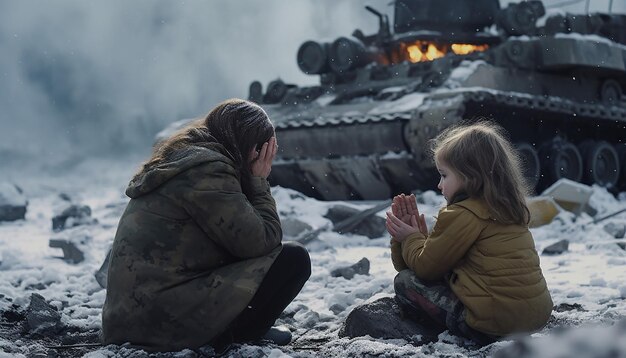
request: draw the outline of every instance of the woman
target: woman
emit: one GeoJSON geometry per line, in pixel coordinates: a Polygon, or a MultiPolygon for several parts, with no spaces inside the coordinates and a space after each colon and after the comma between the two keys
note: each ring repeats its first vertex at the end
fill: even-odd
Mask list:
{"type": "Polygon", "coordinates": [[[232,99],[218,105],[203,119],[194,122],[157,146],[151,157],[131,181],[125,192],[131,199],[120,221],[112,249],[108,276],[106,300],[103,309],[103,335],[105,343],[121,344],[127,342],[134,346],[152,351],[172,351],[208,345],[221,346],[229,343],[255,340],[263,337],[283,310],[296,296],[310,275],[310,260],[307,252],[302,246],[292,243],[281,244],[282,232],[275,204],[267,180],[277,148],[274,129],[266,113],[256,104],[244,100],[232,99]]]}

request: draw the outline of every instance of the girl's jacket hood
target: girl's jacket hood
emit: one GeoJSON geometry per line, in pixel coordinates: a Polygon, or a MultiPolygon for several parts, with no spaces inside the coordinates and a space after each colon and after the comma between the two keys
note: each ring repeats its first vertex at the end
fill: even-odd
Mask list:
{"type": "Polygon", "coordinates": [[[193,167],[210,162],[223,162],[235,167],[234,162],[224,147],[218,143],[203,143],[202,146],[191,146],[176,152],[171,155],[162,162],[149,168],[143,168],[131,180],[125,192],[130,198],[136,198],[146,194],[154,190],[177,175],[193,167]]]}

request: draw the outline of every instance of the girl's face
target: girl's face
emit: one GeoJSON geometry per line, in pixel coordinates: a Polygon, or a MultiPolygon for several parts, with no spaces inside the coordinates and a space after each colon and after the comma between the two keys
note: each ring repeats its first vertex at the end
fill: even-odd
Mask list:
{"type": "Polygon", "coordinates": [[[463,183],[459,175],[449,167],[446,163],[442,161],[436,160],[436,166],[440,174],[440,180],[438,184],[438,189],[440,189],[444,197],[448,203],[454,196],[462,187],[463,183]]]}

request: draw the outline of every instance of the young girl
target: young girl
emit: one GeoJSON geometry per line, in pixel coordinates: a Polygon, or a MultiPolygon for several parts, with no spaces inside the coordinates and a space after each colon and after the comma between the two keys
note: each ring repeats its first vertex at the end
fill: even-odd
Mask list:
{"type": "Polygon", "coordinates": [[[399,273],[394,280],[396,298],[403,310],[412,316],[423,320],[426,315],[454,334],[469,338],[483,345],[509,334],[537,331],[546,324],[550,316],[553,304],[540,267],[532,236],[527,227],[530,214],[525,204],[525,188],[518,158],[511,144],[505,137],[501,128],[489,122],[480,122],[475,124],[454,126],[444,131],[433,140],[434,161],[441,177],[438,187],[447,201],[447,206],[441,209],[432,232],[428,233],[423,214],[419,215],[414,196],[399,195],[394,198],[391,212],[387,213],[387,230],[392,235],[391,246],[393,265],[399,273]]]}

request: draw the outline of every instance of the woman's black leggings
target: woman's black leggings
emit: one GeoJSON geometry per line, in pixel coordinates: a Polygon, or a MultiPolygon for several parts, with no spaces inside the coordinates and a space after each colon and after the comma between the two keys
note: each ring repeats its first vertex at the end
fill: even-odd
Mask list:
{"type": "Polygon", "coordinates": [[[311,264],[308,252],[301,244],[293,242],[285,242],[280,253],[268,271],[256,293],[246,308],[235,320],[231,326],[231,332],[235,342],[253,341],[262,337],[272,326],[282,312],[297,295],[311,274],[311,264]]]}

